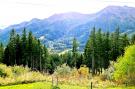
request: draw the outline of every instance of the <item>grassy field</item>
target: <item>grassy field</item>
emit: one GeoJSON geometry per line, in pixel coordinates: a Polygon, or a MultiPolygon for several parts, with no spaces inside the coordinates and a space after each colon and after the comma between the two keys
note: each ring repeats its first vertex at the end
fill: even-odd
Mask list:
{"type": "MultiPolygon", "coordinates": [[[[23,84],[8,86],[1,86],[0,89],[51,89],[51,82],[37,82],[37,83],[23,84]]],[[[60,89],[91,89],[87,87],[76,86],[70,85],[66,85],[62,84],[64,85],[59,85],[60,89]]],[[[118,87],[116,88],[98,88],[99,89],[135,89],[135,87],[118,87]]],[[[97,88],[93,88],[93,89],[97,89],[97,88]]]]}

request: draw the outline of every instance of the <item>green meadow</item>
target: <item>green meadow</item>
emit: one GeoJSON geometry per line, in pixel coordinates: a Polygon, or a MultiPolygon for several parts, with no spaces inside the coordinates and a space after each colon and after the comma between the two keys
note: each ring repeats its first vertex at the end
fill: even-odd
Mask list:
{"type": "MultiPolygon", "coordinates": [[[[39,82],[35,83],[23,84],[8,86],[1,86],[0,89],[52,89],[52,85],[51,82],[39,82]]],[[[61,84],[59,85],[60,89],[90,89],[90,87],[83,87],[75,85],[69,85],[61,84]]],[[[122,86],[124,87],[114,87],[110,88],[112,87],[108,88],[101,88],[103,87],[99,88],[92,88],[95,89],[135,89],[135,87],[126,87],[122,86]]]]}

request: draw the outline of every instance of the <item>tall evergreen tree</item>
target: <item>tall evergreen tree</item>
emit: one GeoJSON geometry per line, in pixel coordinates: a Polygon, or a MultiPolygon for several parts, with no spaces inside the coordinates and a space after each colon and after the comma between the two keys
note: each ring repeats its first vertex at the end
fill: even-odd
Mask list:
{"type": "Polygon", "coordinates": [[[1,42],[0,44],[0,63],[3,62],[4,50],[3,44],[1,42]]]}
{"type": "Polygon", "coordinates": [[[102,73],[103,63],[103,39],[101,31],[101,29],[99,29],[96,34],[96,45],[95,49],[96,55],[95,65],[96,69],[99,69],[100,67],[102,73]]]}
{"type": "Polygon", "coordinates": [[[130,44],[129,39],[127,35],[128,34],[124,34],[121,36],[120,43],[120,54],[124,55],[125,47],[129,45],[130,44]]]}
{"type": "Polygon", "coordinates": [[[134,44],[135,42],[135,35],[134,33],[131,37],[131,44],[134,44]]]}
{"type": "Polygon", "coordinates": [[[20,37],[17,33],[16,37],[15,46],[15,53],[16,57],[15,55],[16,59],[15,57],[16,61],[16,64],[21,65],[22,63],[22,53],[21,44],[20,37]]]}
{"type": "Polygon", "coordinates": [[[42,66],[45,72],[47,72],[47,70],[49,62],[49,54],[47,49],[45,45],[43,47],[43,55],[42,53],[43,57],[42,62],[42,66]]]}
{"type": "Polygon", "coordinates": [[[85,47],[84,54],[85,59],[87,66],[91,68],[92,70],[92,74],[95,74],[95,60],[96,54],[95,56],[96,52],[95,50],[96,48],[96,34],[95,30],[96,32],[95,26],[91,32],[90,36],[87,43],[85,47]]]}
{"type": "Polygon", "coordinates": [[[73,61],[73,65],[76,67],[77,62],[77,58],[78,50],[77,51],[78,44],[76,38],[74,38],[73,41],[72,54],[73,61]]]}
{"type": "Polygon", "coordinates": [[[94,76],[95,72],[95,57],[96,55],[95,56],[96,52],[95,54],[96,50],[95,52],[96,44],[96,37],[95,32],[96,30],[94,26],[92,33],[91,31],[91,43],[92,55],[92,73],[94,76]]]}
{"type": "Polygon", "coordinates": [[[10,52],[9,45],[7,45],[4,52],[4,56],[3,63],[8,64],[6,65],[11,65],[11,63],[10,58],[11,60],[10,56],[10,52]]]}
{"type": "Polygon", "coordinates": [[[22,50],[22,62],[24,65],[28,65],[28,60],[27,55],[28,57],[27,48],[27,42],[28,44],[27,39],[26,29],[24,28],[22,33],[21,42],[22,46],[21,44],[22,50]]]}
{"type": "Polygon", "coordinates": [[[104,58],[103,65],[104,69],[107,69],[109,65],[110,55],[110,48],[111,50],[110,41],[110,36],[109,32],[107,32],[104,37],[103,42],[103,60],[104,58]]]}
{"type": "Polygon", "coordinates": [[[114,31],[116,32],[112,33],[111,42],[111,54],[112,56],[111,55],[112,60],[116,61],[117,58],[120,54],[120,34],[119,27],[114,31]]]}
{"type": "Polygon", "coordinates": [[[9,58],[10,64],[11,65],[17,64],[16,63],[16,50],[15,52],[16,48],[16,44],[15,43],[16,39],[15,36],[16,38],[16,33],[14,29],[13,28],[10,34],[10,38],[8,46],[9,44],[9,52],[10,54],[6,56],[9,56],[10,60],[9,58]]]}
{"type": "Polygon", "coordinates": [[[32,67],[33,61],[32,63],[33,59],[32,61],[33,49],[33,39],[32,32],[29,32],[28,37],[27,52],[28,56],[29,54],[28,61],[28,66],[31,67],[32,67]]]}
{"type": "Polygon", "coordinates": [[[84,51],[84,55],[83,53],[84,57],[84,63],[90,68],[92,68],[92,63],[91,50],[92,52],[90,45],[91,47],[91,38],[90,40],[91,35],[90,35],[88,40],[85,46],[84,51]]]}

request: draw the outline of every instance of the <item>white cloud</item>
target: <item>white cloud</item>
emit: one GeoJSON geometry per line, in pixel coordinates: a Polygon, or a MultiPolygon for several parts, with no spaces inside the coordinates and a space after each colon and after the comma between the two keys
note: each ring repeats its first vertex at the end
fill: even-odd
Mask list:
{"type": "Polygon", "coordinates": [[[13,24],[19,23],[23,21],[27,21],[33,18],[41,18],[39,19],[45,18],[53,14],[58,13],[70,12],[76,11],[74,12],[89,13],[94,13],[100,10],[109,5],[120,5],[135,6],[135,0],[116,0],[0,0],[0,28],[2,28],[7,26],[13,24]]]}

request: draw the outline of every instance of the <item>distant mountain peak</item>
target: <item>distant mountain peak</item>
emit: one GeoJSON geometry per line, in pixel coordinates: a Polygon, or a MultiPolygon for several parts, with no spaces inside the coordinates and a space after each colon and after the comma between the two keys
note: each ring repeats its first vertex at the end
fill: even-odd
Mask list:
{"type": "Polygon", "coordinates": [[[88,16],[87,14],[82,14],[78,12],[69,12],[65,13],[55,14],[49,17],[48,19],[49,19],[53,20],[51,19],[55,20],[59,20],[72,19],[80,19],[84,18],[88,16]]]}
{"type": "Polygon", "coordinates": [[[34,18],[29,21],[35,22],[36,21],[40,21],[42,19],[34,18]]]}
{"type": "Polygon", "coordinates": [[[121,18],[125,17],[123,18],[127,17],[132,16],[130,17],[135,17],[135,7],[121,6],[108,6],[106,7],[97,13],[100,17],[102,15],[104,17],[111,15],[112,16],[116,16],[121,18]]]}
{"type": "Polygon", "coordinates": [[[118,11],[122,11],[120,12],[130,10],[135,10],[135,7],[123,6],[114,6],[112,5],[110,6],[105,7],[103,10],[100,11],[112,11],[113,13],[114,10],[118,11]]]}

